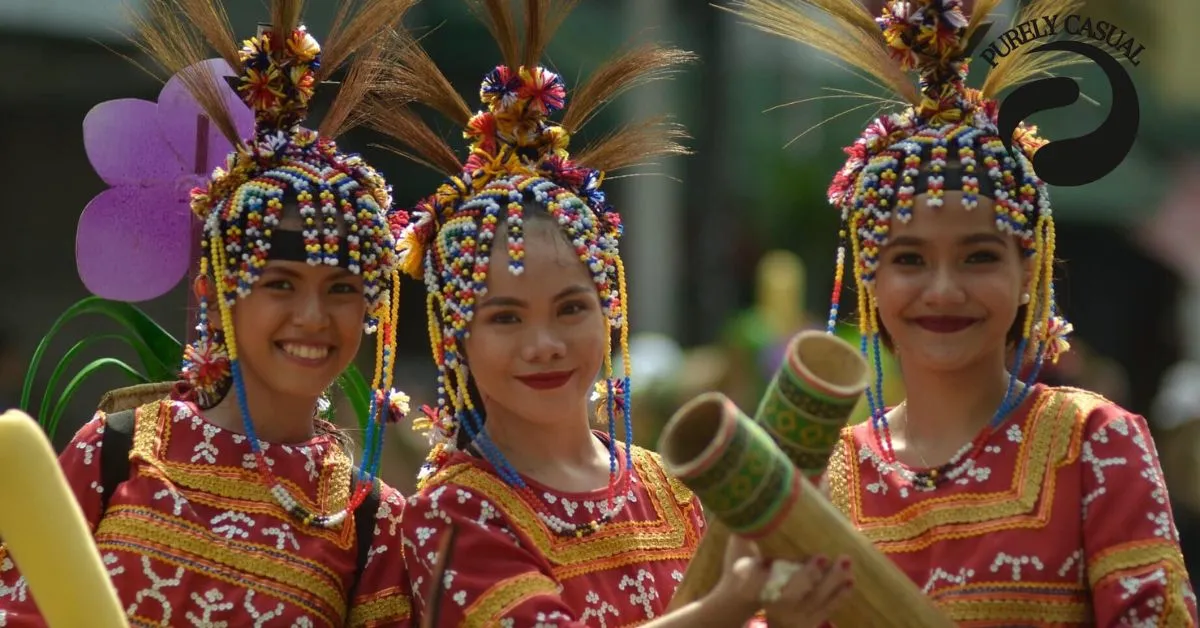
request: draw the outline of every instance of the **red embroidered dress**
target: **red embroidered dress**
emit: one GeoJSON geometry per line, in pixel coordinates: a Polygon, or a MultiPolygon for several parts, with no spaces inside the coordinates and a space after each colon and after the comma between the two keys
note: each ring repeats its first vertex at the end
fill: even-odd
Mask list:
{"type": "Polygon", "coordinates": [[[1038,385],[1024,404],[953,477],[934,489],[919,489],[902,477],[902,466],[884,463],[866,422],[847,428],[829,463],[830,498],[855,526],[887,554],[955,620],[965,626],[1196,626],[1196,600],[1186,573],[1155,447],[1143,419],[1088,391],[1038,385]]]}
{"type": "MultiPolygon", "coordinates": [[[[634,626],[663,614],[693,555],[704,528],[702,509],[689,490],[666,474],[657,455],[634,446],[632,479],[623,510],[594,534],[580,538],[563,538],[550,532],[556,518],[579,526],[596,519],[606,507],[607,490],[576,494],[553,490],[525,478],[543,503],[533,504],[497,476],[488,462],[458,452],[407,505],[403,521],[405,563],[411,579],[416,620],[430,603],[440,606],[440,624],[447,626],[555,627],[560,628],[634,626]],[[424,600],[439,540],[452,522],[458,529],[456,547],[445,576],[446,587],[441,600],[424,600]],[[536,510],[541,509],[551,519],[548,523],[536,510]]],[[[624,448],[618,448],[618,469],[626,469],[624,448]]]]}
{"type": "MultiPolygon", "coordinates": [[[[303,527],[278,505],[261,482],[247,437],[224,430],[202,418],[193,405],[164,400],[138,408],[130,464],[130,479],[117,488],[102,519],[100,449],[106,419],[102,412],[84,426],[62,453],[59,460],[92,528],[97,545],[133,626],[248,626],[306,628],[341,626],[408,626],[407,583],[400,558],[399,519],[405,500],[386,484],[382,491],[374,544],[352,601],[346,602],[356,564],[356,537],[352,514],[338,529],[303,527]]],[[[352,463],[330,435],[320,435],[296,445],[262,444],[273,474],[312,512],[338,511],[346,505],[351,487],[352,463]]],[[[45,625],[16,567],[0,546],[0,625],[7,628],[45,625]]],[[[63,557],[63,569],[69,569],[70,557],[63,557]]]]}

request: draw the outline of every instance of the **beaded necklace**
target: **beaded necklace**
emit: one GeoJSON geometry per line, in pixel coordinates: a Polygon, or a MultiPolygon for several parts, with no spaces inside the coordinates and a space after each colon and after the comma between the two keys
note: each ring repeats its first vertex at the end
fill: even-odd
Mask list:
{"type": "Polygon", "coordinates": [[[546,499],[536,494],[534,490],[512,466],[499,450],[485,428],[472,442],[468,448],[468,452],[491,462],[504,481],[516,490],[534,509],[539,519],[554,535],[563,538],[583,538],[596,533],[615,518],[626,507],[632,481],[632,460],[627,454],[624,478],[620,479],[621,493],[614,496],[614,488],[618,483],[615,446],[612,438],[607,439],[610,452],[610,469],[606,500],[599,505],[600,516],[580,524],[569,522],[549,512],[546,499]],[[490,457],[487,453],[487,449],[493,452],[490,457]],[[499,465],[494,462],[497,458],[501,461],[499,465]]]}

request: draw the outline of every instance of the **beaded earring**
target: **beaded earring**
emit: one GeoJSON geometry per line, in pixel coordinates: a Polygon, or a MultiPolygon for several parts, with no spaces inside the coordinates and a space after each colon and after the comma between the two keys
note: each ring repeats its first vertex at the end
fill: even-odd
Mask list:
{"type": "MultiPolygon", "coordinates": [[[[536,508],[543,523],[561,537],[591,535],[623,509],[632,470],[631,363],[628,345],[628,305],[624,266],[617,246],[623,230],[619,214],[608,203],[602,187],[606,171],[640,164],[661,155],[687,152],[673,140],[680,135],[672,125],[634,125],[574,154],[567,149],[573,136],[608,97],[636,84],[666,76],[675,67],[695,58],[689,53],[649,45],[627,54],[601,69],[577,92],[585,97],[567,106],[567,91],[560,76],[537,63],[562,15],[552,19],[537,0],[526,0],[527,36],[505,28],[491,28],[507,58],[484,76],[479,93],[484,109],[474,113],[415,42],[404,41],[392,55],[405,78],[398,83],[430,86],[418,94],[399,94],[431,106],[457,123],[470,143],[469,158],[460,164],[453,151],[405,107],[381,102],[372,115],[373,126],[411,148],[425,165],[435,165],[447,178],[435,193],[417,204],[400,239],[401,268],[425,282],[431,349],[438,372],[438,404],[413,426],[428,431],[432,449],[418,481],[419,489],[449,460],[462,436],[492,464],[501,478],[536,508]],[[545,213],[560,228],[591,275],[610,331],[618,329],[623,373],[615,373],[611,352],[605,354],[602,378],[595,389],[608,433],[610,476],[607,499],[597,520],[573,525],[554,516],[489,438],[482,409],[477,407],[469,391],[469,365],[463,350],[478,297],[484,293],[489,272],[524,272],[524,225],[527,205],[545,213]],[[489,268],[488,260],[497,237],[507,239],[507,268],[489,268]],[[620,420],[625,426],[625,484],[621,484],[616,426],[620,420]],[[561,121],[550,120],[561,110],[561,121]]],[[[496,25],[510,22],[507,3],[486,3],[486,18],[496,25]]]]}
{"type": "MultiPolygon", "coordinates": [[[[828,188],[828,201],[842,214],[827,330],[833,334],[838,318],[845,266],[850,262],[857,292],[857,311],[861,351],[874,365],[877,377],[866,392],[874,438],[886,461],[895,461],[883,400],[881,342],[874,278],[894,221],[912,221],[916,198],[923,194],[931,207],[944,206],[946,190],[962,190],[964,210],[977,210],[981,197],[991,198],[997,230],[1014,237],[1034,268],[1032,283],[1020,300],[1026,308],[1006,393],[991,422],[994,429],[1025,400],[1045,359],[1055,359],[1069,325],[1057,317],[1053,286],[1055,235],[1048,190],[1032,169],[1031,156],[1047,142],[1036,135],[1036,127],[1020,125],[1009,150],[999,136],[997,95],[1024,74],[1043,71],[1023,47],[1005,59],[1005,71],[989,76],[982,89],[966,87],[969,58],[987,29],[986,15],[996,4],[977,5],[984,13],[967,17],[961,0],[888,0],[877,18],[853,0],[836,0],[822,12],[809,12],[799,6],[782,10],[767,0],[744,0],[731,10],[762,29],[807,44],[867,72],[898,97],[901,110],[879,116],[867,125],[857,140],[845,149],[848,158],[828,188]],[[814,41],[813,32],[838,34],[814,41]],[[1031,365],[1029,378],[1019,379],[1025,365],[1031,365]],[[920,76],[915,86],[908,77],[911,70],[920,76]]],[[[962,472],[961,461],[985,441],[987,431],[953,457],[950,464],[913,477],[916,486],[928,489],[962,472]]]]}
{"type": "MultiPolygon", "coordinates": [[[[380,465],[384,425],[408,413],[408,397],[392,388],[400,288],[395,243],[406,216],[391,210],[390,186],[358,155],[341,152],[333,139],[360,119],[354,112],[369,89],[373,74],[362,70],[375,57],[355,54],[403,16],[367,12],[330,33],[329,47],[336,57],[325,59],[322,47],[300,22],[300,0],[270,0],[272,20],[240,45],[232,37],[233,30],[207,1],[158,3],[136,24],[147,52],[169,70],[197,67],[208,52],[202,45],[178,47],[180,41],[206,44],[219,53],[234,75],[228,86],[254,114],[253,137],[240,138],[228,107],[226,84],[218,75],[192,72],[184,83],[214,127],[236,147],[208,180],[190,192],[190,208],[203,227],[199,280],[195,287],[199,303],[197,340],[186,347],[181,373],[202,408],[214,406],[232,390],[264,486],[284,510],[306,526],[337,527],[369,495],[380,465]],[[275,259],[344,269],[362,278],[367,311],[364,332],[377,335],[376,362],[362,463],[356,473],[350,497],[340,510],[324,514],[309,511],[272,472],[265,459],[251,411],[232,313],[237,301],[250,293],[266,265],[275,259]],[[304,127],[313,92],[352,57],[354,61],[317,131],[304,127]],[[297,231],[281,228],[285,201],[296,204],[303,226],[297,231]]],[[[318,419],[332,410],[327,398],[320,398],[309,419],[318,419]]]]}

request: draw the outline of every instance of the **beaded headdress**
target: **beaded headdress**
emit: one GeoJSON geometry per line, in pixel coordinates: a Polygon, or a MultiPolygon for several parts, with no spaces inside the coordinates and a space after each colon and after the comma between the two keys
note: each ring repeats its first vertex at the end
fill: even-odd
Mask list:
{"type": "Polygon", "coordinates": [[[302,0],[271,0],[271,22],[237,47],[223,7],[214,0],[149,0],[145,15],[136,20],[140,46],[166,70],[177,74],[212,123],[235,147],[206,183],[190,191],[190,210],[203,224],[201,267],[195,287],[199,301],[198,339],[185,348],[183,375],[202,408],[214,405],[233,388],[262,478],[279,504],[305,524],[336,527],[368,494],[379,466],[384,423],[407,412],[407,398],[390,387],[395,350],[399,280],[395,244],[404,214],[391,212],[390,188],[381,176],[359,156],[340,152],[333,139],[360,119],[352,114],[368,90],[376,46],[366,47],[398,20],[415,0],[372,0],[351,11],[352,2],[342,3],[324,49],[300,22],[302,0]],[[249,412],[231,311],[237,300],[249,294],[269,259],[343,267],[363,278],[367,308],[366,333],[378,332],[374,389],[364,457],[350,502],[339,513],[311,514],[271,474],[249,412]],[[221,77],[199,64],[211,48],[235,70],[231,85],[255,116],[253,137],[239,137],[223,94],[229,89],[221,77]],[[352,56],[356,57],[317,131],[303,127],[315,89],[352,56]],[[302,232],[279,229],[285,203],[296,203],[303,223],[302,232]],[[217,329],[211,324],[209,309],[215,299],[222,325],[217,329]]]}
{"type": "MultiPolygon", "coordinates": [[[[873,285],[881,249],[886,245],[893,220],[911,221],[915,196],[927,194],[930,205],[941,206],[944,190],[962,190],[966,209],[975,208],[980,194],[993,200],[996,228],[1017,238],[1022,253],[1031,259],[1034,270],[1007,393],[993,420],[996,424],[1020,404],[1031,387],[1016,388],[1018,379],[1034,382],[1045,359],[1054,361],[1067,347],[1064,337],[1071,327],[1056,312],[1052,274],[1055,234],[1047,186],[1032,169],[1033,154],[1048,142],[1038,136],[1036,126],[1018,125],[1009,150],[998,129],[999,92],[1071,62],[1059,53],[1029,55],[1032,46],[1017,49],[996,62],[979,90],[966,85],[969,57],[991,25],[985,20],[1001,0],[976,0],[972,15],[964,13],[962,0],[888,0],[877,18],[855,0],[732,0],[730,9],[761,30],[804,43],[870,75],[902,101],[902,110],[874,118],[854,143],[844,149],[849,157],[828,188],[828,201],[841,212],[842,223],[828,330],[836,326],[847,248],[852,256],[863,355],[874,359],[878,381],[867,392],[874,428],[886,453],[891,449],[882,396],[879,323],[873,285]],[[914,70],[920,78],[915,86],[909,75],[914,70]]],[[[1035,0],[1015,17],[1016,24],[1044,15],[1066,14],[1079,6],[1074,0],[1035,0]]]]}
{"type": "Polygon", "coordinates": [[[375,127],[403,143],[413,156],[449,176],[436,192],[416,205],[399,244],[403,271],[427,283],[431,346],[439,371],[439,401],[416,427],[428,430],[433,447],[422,477],[439,467],[455,448],[462,429],[467,442],[474,442],[510,484],[523,489],[524,483],[490,441],[470,394],[463,346],[476,304],[485,292],[492,244],[500,232],[507,236],[508,271],[517,275],[523,271],[523,221],[526,205],[540,207],[558,224],[591,274],[603,307],[607,328],[620,330],[624,375],[614,377],[611,356],[605,356],[605,377],[597,386],[610,436],[613,478],[617,477],[615,419],[624,415],[627,449],[630,441],[627,301],[624,270],[617,244],[623,230],[619,213],[607,202],[602,186],[606,172],[636,165],[663,154],[682,153],[680,129],[659,119],[627,126],[572,155],[567,148],[572,137],[608,101],[635,85],[665,76],[692,55],[650,44],[630,50],[600,68],[578,88],[575,100],[568,106],[563,78],[538,64],[548,41],[576,2],[526,0],[523,45],[510,4],[502,0],[470,2],[489,27],[501,50],[504,62],[486,74],[479,91],[484,109],[474,114],[415,42],[398,41],[387,92],[374,112],[375,127]],[[432,107],[459,126],[471,147],[465,165],[412,111],[397,106],[397,99],[416,102],[432,107]],[[550,119],[561,110],[560,122],[550,119]]]}

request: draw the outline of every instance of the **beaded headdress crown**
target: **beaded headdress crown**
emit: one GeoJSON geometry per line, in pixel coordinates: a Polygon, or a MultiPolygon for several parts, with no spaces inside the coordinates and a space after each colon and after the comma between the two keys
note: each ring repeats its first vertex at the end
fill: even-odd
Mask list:
{"type": "MultiPolygon", "coordinates": [[[[998,128],[999,92],[1074,61],[1059,53],[1029,54],[1033,46],[1018,48],[996,63],[979,89],[966,86],[969,58],[988,30],[987,18],[1002,0],[975,0],[973,14],[965,14],[962,0],[888,0],[877,18],[855,0],[732,0],[730,9],[761,30],[804,43],[870,75],[902,102],[901,110],[876,117],[844,152],[849,156],[828,189],[828,201],[842,213],[842,229],[833,297],[828,323],[831,332],[836,324],[846,251],[851,251],[854,277],[858,288],[858,314],[864,356],[872,348],[878,365],[880,331],[872,289],[881,249],[886,245],[893,220],[910,221],[916,196],[927,193],[930,205],[941,206],[944,190],[961,190],[967,210],[976,206],[981,195],[992,199],[997,228],[1016,237],[1024,255],[1032,258],[1034,271],[1008,394],[997,416],[1003,416],[1023,400],[1024,392],[1014,393],[1019,373],[1028,372],[1032,382],[1045,359],[1055,360],[1068,346],[1063,337],[1071,328],[1056,312],[1053,289],[1054,229],[1047,186],[1032,169],[1032,157],[1047,141],[1039,137],[1035,126],[1018,125],[1008,150],[998,128]],[[919,75],[915,85],[908,73],[919,75]]],[[[1017,24],[1039,16],[1068,13],[1082,4],[1073,0],[1034,0],[1014,18],[1017,24]]],[[[879,382],[868,394],[874,419],[882,420],[882,390],[879,382]]]]}
{"type": "MultiPolygon", "coordinates": [[[[468,0],[490,29],[502,53],[503,63],[486,74],[479,91],[484,109],[474,114],[423,51],[411,41],[397,42],[388,89],[375,111],[375,126],[404,144],[418,159],[449,176],[436,192],[416,205],[398,246],[404,271],[427,282],[431,345],[440,372],[439,403],[417,427],[428,429],[434,446],[425,473],[439,466],[465,429],[466,440],[480,442],[489,459],[500,455],[490,447],[469,391],[462,346],[476,304],[486,289],[490,249],[498,234],[507,236],[508,271],[518,275],[523,269],[523,216],[527,205],[541,208],[558,224],[593,277],[610,329],[620,328],[622,349],[627,355],[627,302],[618,241],[623,231],[619,214],[607,201],[602,186],[606,172],[637,165],[661,155],[686,152],[677,142],[683,133],[660,119],[631,124],[574,154],[568,151],[570,139],[608,102],[631,87],[666,76],[693,55],[649,43],[631,50],[601,66],[577,90],[572,104],[566,104],[566,88],[560,76],[538,64],[544,50],[575,1],[525,0],[523,39],[509,3],[502,0],[468,0]],[[395,104],[406,99],[431,107],[461,127],[470,147],[465,163],[412,112],[395,104]],[[550,118],[561,111],[559,122],[550,118]]],[[[612,436],[614,417],[624,414],[629,439],[629,359],[624,355],[625,376],[613,377],[611,358],[605,357],[606,378],[598,384],[612,436]]],[[[502,459],[496,460],[497,469],[508,468],[502,459]]]]}
{"type": "Polygon", "coordinates": [[[191,190],[191,211],[203,224],[202,255],[196,288],[200,305],[198,339],[185,349],[183,374],[203,407],[214,405],[233,387],[259,467],[278,502],[306,523],[335,526],[367,495],[379,464],[383,424],[391,415],[407,413],[407,397],[390,388],[399,284],[395,242],[403,215],[391,211],[390,188],[380,175],[358,155],[342,153],[332,139],[361,119],[353,113],[370,86],[375,37],[399,20],[415,0],[375,0],[341,3],[324,49],[300,22],[303,0],[271,0],[271,22],[238,46],[224,10],[218,0],[147,0],[146,13],[135,21],[141,47],[166,70],[177,74],[212,123],[235,147],[205,185],[191,190]],[[351,502],[341,512],[326,515],[308,514],[269,472],[250,417],[231,312],[238,299],[249,293],[269,260],[301,261],[313,265],[340,266],[363,278],[367,310],[366,331],[379,332],[373,400],[362,469],[351,502]],[[254,115],[254,137],[239,138],[223,93],[230,87],[202,61],[212,49],[235,71],[232,86],[254,115]],[[317,131],[303,127],[315,90],[353,56],[354,60],[317,131]],[[303,224],[302,232],[280,229],[285,203],[295,203],[303,224]],[[222,322],[220,329],[211,325],[208,309],[215,298],[222,322]]]}

